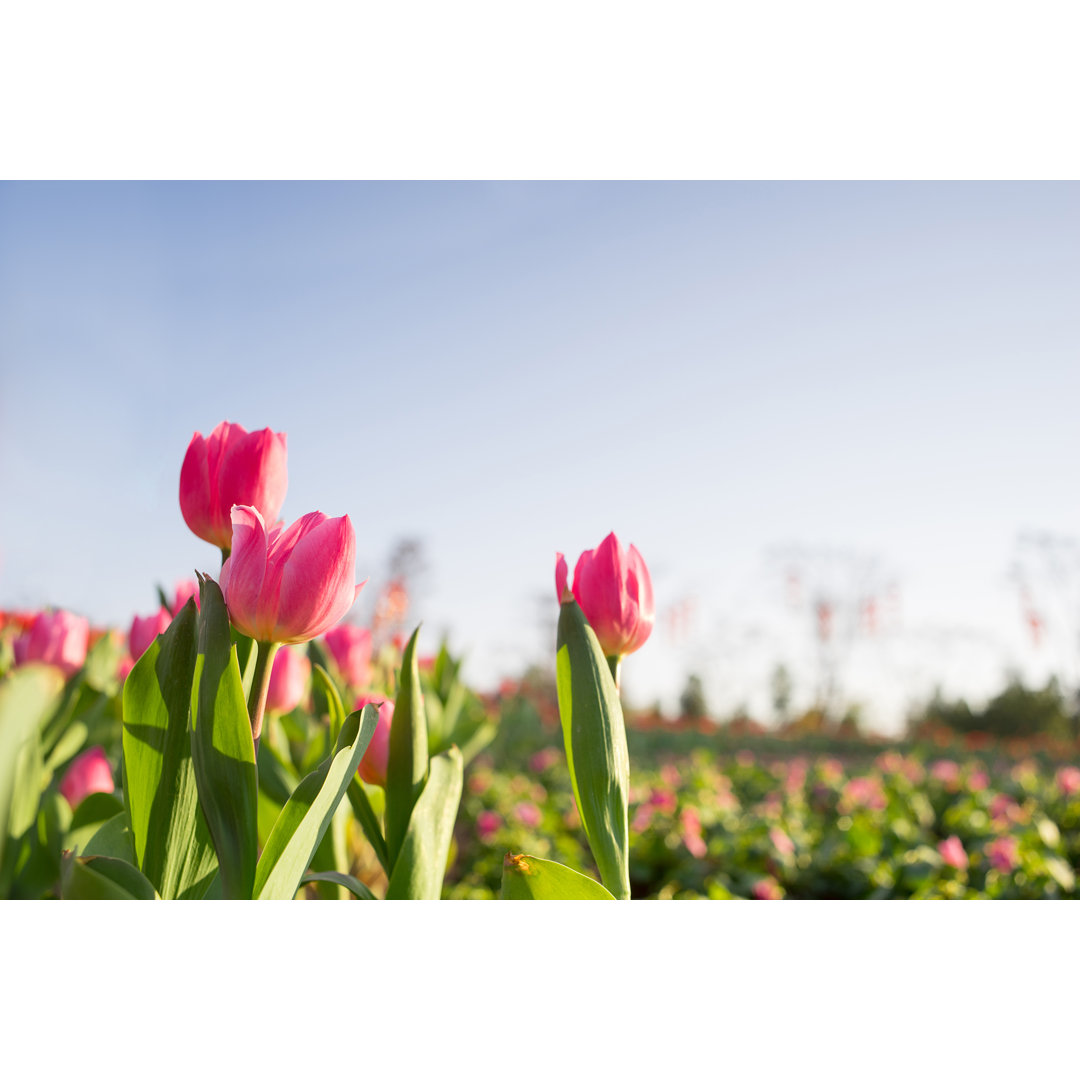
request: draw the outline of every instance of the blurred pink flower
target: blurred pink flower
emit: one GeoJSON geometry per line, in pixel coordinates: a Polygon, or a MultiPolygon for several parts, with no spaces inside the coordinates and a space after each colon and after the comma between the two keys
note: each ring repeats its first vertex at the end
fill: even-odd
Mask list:
{"type": "Polygon", "coordinates": [[[987,773],[981,769],[975,769],[972,773],[968,781],[968,787],[970,791],[975,792],[985,790],[989,784],[989,779],[987,773]]]}
{"type": "Polygon", "coordinates": [[[794,855],[795,847],[794,843],[788,834],[778,826],[775,826],[770,829],[769,836],[772,843],[778,854],[784,857],[794,855]]]}
{"type": "Polygon", "coordinates": [[[170,611],[174,618],[180,611],[192,596],[198,609],[200,605],[200,589],[198,581],[191,579],[177,581],[174,587],[174,599],[170,611]]]}
{"type": "Polygon", "coordinates": [[[562,757],[562,752],[554,747],[548,747],[533,754],[530,760],[530,769],[535,772],[542,772],[559,762],[562,757]]]}
{"type": "Polygon", "coordinates": [[[841,796],[841,807],[848,811],[858,808],[865,808],[875,810],[884,810],[888,803],[880,779],[876,777],[857,777],[852,779],[844,786],[841,796]]]}
{"type": "Polygon", "coordinates": [[[670,787],[675,787],[679,784],[681,777],[678,767],[671,763],[667,763],[662,766],[660,770],[660,776],[662,781],[670,787]]]}
{"type": "Polygon", "coordinates": [[[818,771],[825,783],[830,784],[838,784],[844,775],[844,768],[842,763],[838,760],[834,758],[826,758],[818,761],[818,771]]]}
{"type": "Polygon", "coordinates": [[[491,784],[491,777],[489,773],[482,771],[470,773],[467,783],[470,793],[480,795],[487,791],[491,784]]]}
{"type": "Polygon", "coordinates": [[[89,619],[62,610],[36,612],[28,630],[16,639],[13,644],[16,665],[34,662],[50,664],[60,669],[67,679],[82,667],[85,662],[89,643],[89,619]]]}
{"type": "Polygon", "coordinates": [[[59,785],[60,792],[74,810],[88,795],[98,792],[110,793],[114,791],[114,782],[111,769],[103,749],[96,745],[84,752],[74,759],[59,785]]]}
{"type": "Polygon", "coordinates": [[[167,609],[161,607],[154,615],[146,617],[134,616],[128,635],[128,647],[133,661],[137,661],[142,655],[153,643],[158,635],[163,634],[171,623],[173,617],[167,609]]]}
{"type": "Polygon", "coordinates": [[[951,789],[955,789],[959,782],[960,774],[960,768],[956,762],[949,760],[938,760],[933,763],[930,769],[930,777],[951,789]]]}
{"type": "Polygon", "coordinates": [[[777,881],[769,876],[758,880],[754,884],[751,891],[753,900],[783,900],[783,892],[777,881]]]}
{"type": "Polygon", "coordinates": [[[524,802],[516,804],[514,808],[514,814],[519,822],[529,828],[536,828],[542,823],[542,814],[539,808],[533,802],[524,802]]]}
{"type": "Polygon", "coordinates": [[[1006,835],[991,840],[986,846],[984,850],[993,868],[1004,873],[1010,872],[1019,865],[1019,846],[1017,838],[1011,835],[1006,835]]]}
{"type": "Polygon", "coordinates": [[[700,819],[696,810],[691,807],[685,807],[680,815],[681,836],[684,844],[691,855],[698,859],[704,858],[707,853],[707,846],[703,837],[700,819]]]}
{"type": "Polygon", "coordinates": [[[1056,782],[1059,789],[1064,795],[1073,795],[1080,791],[1080,768],[1073,766],[1064,766],[1057,771],[1056,778],[1056,782]]]}
{"type": "Polygon", "coordinates": [[[677,807],[677,800],[674,792],[666,789],[653,787],[651,790],[648,801],[648,805],[655,810],[665,813],[670,814],[674,813],[677,807]]]}
{"type": "Polygon", "coordinates": [[[304,652],[288,646],[283,646],[277,652],[272,667],[265,708],[268,713],[284,714],[290,712],[300,704],[306,694],[311,673],[311,662],[304,652]]]}
{"type": "Polygon", "coordinates": [[[999,823],[1006,822],[1017,822],[1024,817],[1022,809],[1016,801],[1006,794],[998,792],[993,798],[989,807],[989,814],[992,820],[999,823]]]}
{"type": "Polygon", "coordinates": [[[968,856],[959,838],[955,835],[951,835],[938,844],[937,849],[943,860],[946,864],[960,870],[966,869],[968,865],[968,856]]]}
{"type": "Polygon", "coordinates": [[[362,781],[385,788],[388,762],[390,730],[394,712],[394,702],[380,695],[361,695],[355,702],[353,711],[362,709],[367,704],[376,705],[378,712],[377,726],[358,768],[357,773],[362,781]]]}
{"type": "Polygon", "coordinates": [[[503,821],[498,814],[490,810],[483,810],[478,813],[476,820],[478,836],[485,843],[491,840],[501,827],[503,821]]]}
{"type": "Polygon", "coordinates": [[[371,678],[372,635],[370,630],[347,623],[342,623],[327,632],[323,639],[338,671],[347,686],[359,690],[367,686],[371,678]]]}

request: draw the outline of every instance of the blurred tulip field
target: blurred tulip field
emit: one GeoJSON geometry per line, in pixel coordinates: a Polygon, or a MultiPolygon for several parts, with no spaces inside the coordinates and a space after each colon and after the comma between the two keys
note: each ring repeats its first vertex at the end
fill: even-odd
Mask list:
{"type": "MultiPolygon", "coordinates": [[[[553,606],[560,608],[552,665],[537,665],[487,696],[470,687],[461,658],[407,630],[408,594],[403,580],[382,582],[369,626],[346,618],[364,584],[354,583],[355,536],[350,519],[309,512],[289,526],[276,520],[287,485],[286,435],[222,422],[207,439],[195,433],[180,471],[180,509],[186,525],[220,552],[221,570],[157,589],[157,611],[134,616],[128,629],[91,627],[88,618],[62,610],[0,612],[0,896],[21,899],[706,899],[1062,898],[1075,896],[1080,846],[1080,774],[1074,728],[1049,726],[1035,739],[997,740],[924,721],[906,743],[860,736],[856,725],[807,716],[772,733],[752,724],[624,711],[620,689],[622,666],[648,643],[656,616],[646,559],[611,533],[574,562],[555,552],[553,606]]],[[[1002,700],[1030,701],[1011,689],[1002,700]]]]}
{"type": "MultiPolygon", "coordinates": [[[[629,713],[631,896],[652,899],[1064,898],[1074,896],[1080,856],[1080,770],[1066,763],[1076,749],[1063,743],[1037,747],[938,735],[919,742],[741,732],[704,721],[669,722],[629,713]]],[[[465,757],[464,787],[441,895],[453,899],[497,899],[507,853],[525,852],[596,874],[575,805],[552,684],[535,675],[488,698],[469,689],[453,657],[443,648],[418,663],[433,752],[456,743],[465,757]]],[[[86,856],[117,851],[109,825],[123,819],[121,682],[126,658],[123,634],[94,631],[85,663],[67,678],[33,664],[54,712],[44,725],[40,754],[5,759],[4,792],[8,802],[3,888],[10,898],[113,895],[115,883],[81,881],[67,852],[86,856]]],[[[282,807],[305,774],[324,757],[328,734],[327,701],[303,663],[300,687],[288,711],[270,711],[259,752],[258,831],[263,846],[282,807]]],[[[384,810],[383,790],[356,777],[311,862],[311,874],[343,872],[382,897],[388,880],[356,813],[359,790],[377,815],[384,810]]],[[[10,678],[14,641],[24,630],[26,617],[6,612],[0,638],[3,708],[15,689],[10,678]]],[[[402,652],[390,641],[368,661],[368,682],[391,693],[402,652]]],[[[299,897],[331,899],[353,895],[332,880],[312,880],[300,888],[299,897]]],[[[294,653],[337,674],[339,670],[324,639],[294,653]]]]}

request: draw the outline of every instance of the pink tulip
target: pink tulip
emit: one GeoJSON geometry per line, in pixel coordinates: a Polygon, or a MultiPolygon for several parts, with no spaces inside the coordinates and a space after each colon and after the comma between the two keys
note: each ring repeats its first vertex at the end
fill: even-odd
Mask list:
{"type": "Polygon", "coordinates": [[[533,802],[523,802],[517,804],[514,808],[514,815],[521,824],[529,828],[536,828],[542,823],[542,814],[539,808],[533,802]]]}
{"type": "Polygon", "coordinates": [[[199,584],[195,579],[183,580],[176,582],[174,600],[170,610],[174,618],[180,612],[188,600],[193,597],[198,609],[200,605],[200,589],[199,584]]]}
{"type": "Polygon", "coordinates": [[[50,664],[60,669],[67,678],[81,668],[85,662],[89,643],[89,620],[62,610],[50,612],[40,612],[35,615],[28,631],[15,640],[13,645],[16,664],[38,662],[50,664]]]}
{"type": "MultiPolygon", "coordinates": [[[[597,548],[581,553],[575,568],[572,594],[595,633],[605,656],[621,656],[640,649],[650,635],[655,617],[651,578],[641,555],[632,544],[625,553],[614,533],[610,533],[597,548]]],[[[557,552],[556,585],[560,603],[567,597],[568,570],[564,556],[557,552]]]]}
{"type": "Polygon", "coordinates": [[[769,834],[770,840],[777,853],[783,857],[792,856],[795,851],[795,846],[793,841],[785,831],[777,826],[773,826],[770,830],[769,834]]]}
{"type": "Polygon", "coordinates": [[[267,712],[280,714],[289,713],[300,704],[306,693],[311,672],[311,663],[307,656],[302,652],[290,647],[281,647],[275,656],[271,672],[265,708],[267,712]]]}
{"type": "Polygon", "coordinates": [[[226,551],[230,548],[232,533],[231,509],[235,505],[253,506],[271,525],[277,521],[287,488],[286,434],[273,432],[268,428],[249,433],[241,425],[222,421],[206,439],[197,431],[191,440],[181,468],[179,498],[184,520],[197,536],[226,551]]]}
{"type": "Polygon", "coordinates": [[[378,710],[378,717],[376,729],[358,767],[358,774],[364,782],[385,788],[389,751],[389,739],[395,703],[379,695],[365,695],[358,698],[353,708],[358,711],[368,704],[374,704],[378,710]]]}
{"type": "Polygon", "coordinates": [[[497,833],[502,824],[502,820],[498,814],[490,810],[483,810],[476,817],[477,831],[482,841],[487,842],[497,833]]]}
{"type": "Polygon", "coordinates": [[[937,849],[944,863],[959,870],[965,870],[968,865],[968,856],[959,838],[953,834],[938,844],[937,849]]]}
{"type": "Polygon", "coordinates": [[[114,792],[114,784],[112,771],[102,747],[92,747],[74,759],[59,786],[59,790],[73,809],[90,794],[97,792],[114,792]]]}
{"type": "Polygon", "coordinates": [[[369,684],[371,677],[372,636],[370,630],[346,623],[342,623],[327,632],[324,640],[338,670],[346,685],[354,689],[361,689],[369,684]]]}
{"type": "Polygon", "coordinates": [[[1056,782],[1061,792],[1065,795],[1072,795],[1080,791],[1080,770],[1074,766],[1064,766],[1056,773],[1056,782]]]}
{"type": "Polygon", "coordinates": [[[691,807],[687,807],[680,813],[681,838],[689,853],[697,859],[703,859],[707,854],[707,846],[702,833],[702,828],[699,816],[696,810],[691,807]]]}
{"type": "Polygon", "coordinates": [[[268,531],[259,510],[251,506],[235,506],[232,511],[232,552],[221,569],[220,584],[232,623],[243,633],[259,642],[301,643],[323,634],[347,613],[363,585],[354,585],[355,536],[349,517],[329,518],[319,512],[308,513],[286,529],[281,524],[268,531]]]}
{"type": "Polygon", "coordinates": [[[985,852],[993,868],[1004,873],[1010,872],[1019,865],[1019,858],[1018,841],[1015,836],[1007,835],[991,840],[985,847],[985,852]]]}
{"type": "Polygon", "coordinates": [[[148,617],[135,616],[128,634],[129,651],[133,660],[137,661],[158,636],[166,630],[172,621],[172,616],[167,609],[161,608],[156,614],[148,617]]]}
{"type": "Polygon", "coordinates": [[[772,878],[763,878],[755,882],[751,890],[753,899],[760,900],[783,900],[783,892],[777,881],[772,878]]]}

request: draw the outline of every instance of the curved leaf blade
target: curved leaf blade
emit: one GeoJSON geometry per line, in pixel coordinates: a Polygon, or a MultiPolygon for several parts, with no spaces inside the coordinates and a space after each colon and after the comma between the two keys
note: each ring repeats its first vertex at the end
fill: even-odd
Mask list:
{"type": "Polygon", "coordinates": [[[257,778],[255,750],[236,648],[232,642],[228,615],[219,586],[208,577],[201,579],[198,647],[191,693],[191,750],[201,810],[206,820],[218,861],[224,899],[251,899],[258,853],[257,778]]]}
{"type": "Polygon", "coordinates": [[[403,655],[400,683],[395,703],[394,717],[390,729],[386,790],[386,839],[390,863],[395,865],[406,835],[413,809],[425,785],[429,767],[428,733],[416,651],[419,626],[410,638],[403,655]]]}
{"type": "Polygon", "coordinates": [[[18,807],[13,807],[19,786],[18,762],[27,753],[36,760],[33,750],[24,749],[32,742],[39,742],[39,727],[55,707],[63,690],[64,680],[58,669],[46,665],[29,664],[13,671],[0,685],[0,879],[0,896],[6,896],[10,877],[11,853],[8,849],[8,835],[15,817],[20,817],[18,807]]]}
{"type": "Polygon", "coordinates": [[[292,899],[320,843],[374,733],[378,715],[375,705],[366,705],[363,710],[350,715],[341,729],[334,755],[300,782],[284,807],[268,838],[257,867],[253,894],[256,899],[292,899]]]}
{"type": "Polygon", "coordinates": [[[629,899],[629,761],[622,710],[614,680],[595,634],[575,600],[561,603],[557,636],[557,693],[565,746],[580,817],[604,885],[617,899],[629,899]]]}
{"type": "Polygon", "coordinates": [[[78,857],[66,856],[61,869],[61,894],[63,899],[100,900],[151,900],[159,898],[150,881],[134,867],[123,860],[102,856],[78,857]]]}
{"type": "Polygon", "coordinates": [[[453,746],[431,759],[429,778],[415,805],[404,841],[390,877],[386,899],[416,899],[439,900],[463,784],[463,758],[457,747],[453,746]]]}
{"type": "Polygon", "coordinates": [[[322,882],[333,883],[348,889],[359,900],[377,900],[373,892],[362,882],[351,875],[334,871],[325,872],[305,874],[301,880],[301,885],[313,882],[322,882]]]}
{"type": "Polygon", "coordinates": [[[192,597],[168,627],[143,654],[125,680],[123,694],[123,748],[125,771],[125,796],[137,864],[162,897],[190,899],[202,897],[216,869],[217,860],[207,823],[200,809],[189,732],[191,692],[197,653],[196,632],[196,606],[192,597]]]}
{"type": "Polygon", "coordinates": [[[614,896],[602,885],[591,878],[560,863],[531,856],[507,854],[504,860],[501,894],[502,900],[615,900],[614,896]]]}

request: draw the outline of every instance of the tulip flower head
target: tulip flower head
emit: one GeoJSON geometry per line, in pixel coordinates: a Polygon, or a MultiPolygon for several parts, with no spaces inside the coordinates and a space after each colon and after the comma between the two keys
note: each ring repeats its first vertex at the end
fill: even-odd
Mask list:
{"type": "Polygon", "coordinates": [[[937,849],[944,863],[959,870],[967,870],[969,859],[960,839],[955,835],[951,835],[937,845],[937,849]]]}
{"type": "Polygon", "coordinates": [[[74,759],[59,786],[60,792],[74,810],[88,795],[97,792],[114,792],[114,782],[111,768],[102,747],[92,747],[74,759]]]}
{"type": "MultiPolygon", "coordinates": [[[[605,657],[620,657],[641,648],[651,633],[655,618],[653,593],[650,575],[642,557],[632,544],[625,552],[614,533],[610,533],[597,548],[581,553],[575,568],[572,594],[596,635],[605,657]]],[[[556,587],[560,603],[569,599],[567,563],[564,556],[557,552],[556,587]]]]}
{"type": "Polygon", "coordinates": [[[128,639],[130,653],[133,661],[137,661],[158,636],[166,630],[171,622],[173,617],[167,609],[161,608],[156,614],[148,617],[135,616],[130,629],[128,639]]]}
{"type": "Polygon", "coordinates": [[[364,628],[344,623],[328,631],[325,636],[325,643],[341,676],[349,687],[360,689],[368,685],[371,677],[372,633],[364,628]]]}
{"type": "Polygon", "coordinates": [[[81,668],[86,660],[89,638],[89,619],[60,610],[50,612],[42,611],[35,615],[28,631],[15,640],[13,645],[16,664],[35,662],[50,664],[60,669],[68,678],[81,668]]]}
{"type": "Polygon", "coordinates": [[[376,728],[358,768],[358,774],[364,782],[385,788],[389,753],[390,730],[394,711],[394,703],[379,695],[366,695],[358,698],[354,706],[354,710],[361,710],[366,704],[374,704],[378,710],[378,716],[376,728]]]}
{"type": "Polygon", "coordinates": [[[276,654],[272,666],[265,709],[268,713],[281,714],[289,713],[299,705],[306,694],[311,672],[311,662],[304,653],[293,648],[283,647],[276,654]]]}
{"type": "Polygon", "coordinates": [[[234,505],[253,506],[271,525],[277,521],[287,488],[286,434],[272,432],[269,428],[249,433],[241,425],[222,421],[206,439],[197,431],[191,440],[181,468],[179,498],[183,519],[196,535],[226,552],[230,550],[232,530],[231,510],[234,505]]]}
{"type": "Polygon", "coordinates": [[[231,554],[221,569],[220,584],[232,623],[243,633],[259,642],[292,644],[308,641],[330,629],[348,612],[363,584],[354,585],[355,535],[349,517],[330,518],[319,512],[308,513],[287,528],[279,525],[268,530],[260,511],[254,506],[234,506],[231,515],[233,525],[231,554]]]}

